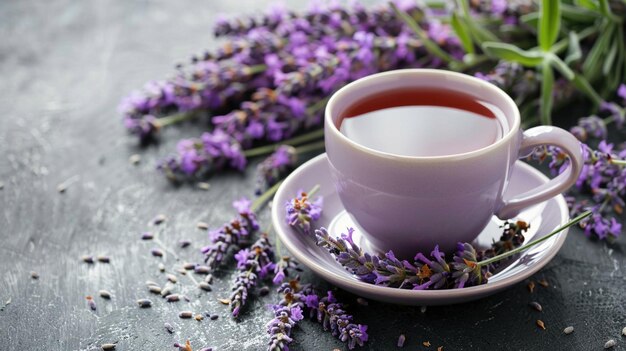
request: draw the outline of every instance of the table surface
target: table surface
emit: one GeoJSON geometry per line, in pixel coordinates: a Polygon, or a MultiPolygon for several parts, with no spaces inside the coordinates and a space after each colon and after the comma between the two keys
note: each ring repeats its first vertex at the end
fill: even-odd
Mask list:
{"type": "MultiPolygon", "coordinates": [[[[118,342],[117,350],[169,350],[175,341],[191,339],[194,349],[212,345],[216,350],[263,350],[267,341],[265,323],[272,317],[266,308],[277,296],[252,297],[249,308],[237,322],[229,317],[227,306],[220,305],[216,297],[228,297],[233,270],[222,271],[212,293],[199,293],[187,277],[180,277],[182,289],[193,301],[167,304],[157,298],[152,309],[138,309],[134,300],[149,296],[144,285],[145,280],[165,281],[149,251],[152,245],[138,240],[139,233],[150,228],[147,224],[156,214],[165,213],[169,218],[158,230],[166,244],[173,247],[182,238],[191,239],[192,248],[175,250],[183,261],[200,261],[199,247],[207,243],[206,233],[195,228],[197,221],[205,221],[215,228],[232,217],[231,200],[252,193],[255,177],[251,168],[243,175],[232,173],[213,177],[208,192],[190,186],[172,187],[154,169],[155,161],[172,150],[179,137],[199,135],[196,125],[165,130],[160,144],[143,149],[124,131],[116,107],[122,97],[148,80],[168,76],[174,64],[215,45],[210,31],[217,14],[253,13],[267,6],[270,1],[109,1],[44,1],[24,0],[0,2],[0,90],[0,182],[4,183],[0,199],[0,350],[96,350],[101,343],[118,342]],[[209,311],[221,317],[216,321],[178,320],[177,313],[181,310],[209,311]],[[109,302],[96,296],[97,312],[89,311],[84,296],[95,294],[105,288],[115,295],[109,302]],[[79,259],[83,255],[109,254],[112,263],[87,265],[79,259]],[[140,165],[129,164],[129,155],[142,154],[140,165]],[[167,321],[177,330],[173,336],[162,329],[167,321]],[[65,194],[57,191],[58,184],[71,182],[65,194]],[[30,279],[31,270],[39,273],[39,280],[30,279]]],[[[369,325],[370,340],[364,350],[394,349],[400,333],[407,335],[406,349],[426,349],[421,342],[430,341],[432,350],[442,345],[444,350],[583,350],[600,349],[608,339],[617,339],[619,349],[626,348],[626,340],[618,335],[626,323],[625,238],[611,244],[586,239],[579,229],[572,229],[564,247],[553,261],[532,278],[545,279],[551,284],[530,294],[524,282],[504,292],[476,302],[426,309],[371,302],[368,307],[355,303],[355,295],[339,292],[358,322],[369,325]],[[527,306],[532,301],[540,302],[545,310],[540,314],[527,306]],[[561,331],[571,324],[576,332],[566,336],[561,331]],[[537,318],[545,321],[546,331],[535,326],[537,318]]],[[[323,350],[346,347],[315,323],[304,320],[294,334],[293,350],[323,350]]],[[[326,289],[328,285],[305,270],[303,279],[326,289]]],[[[268,211],[262,212],[261,219],[268,224],[268,211]]],[[[289,5],[302,8],[303,3],[289,5]]]]}

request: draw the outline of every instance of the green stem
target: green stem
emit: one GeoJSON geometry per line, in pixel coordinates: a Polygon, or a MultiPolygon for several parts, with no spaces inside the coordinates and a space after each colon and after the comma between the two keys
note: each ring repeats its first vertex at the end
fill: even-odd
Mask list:
{"type": "Polygon", "coordinates": [[[198,117],[197,111],[186,111],[188,112],[183,112],[171,115],[165,117],[159,118],[155,121],[157,122],[159,127],[163,127],[181,122],[183,121],[192,119],[198,117]]]}
{"type": "Polygon", "coordinates": [[[250,208],[252,212],[256,212],[274,195],[279,187],[282,183],[282,180],[276,183],[276,184],[266,191],[256,199],[255,199],[250,208]]]}
{"type": "Polygon", "coordinates": [[[478,262],[477,265],[480,267],[485,266],[498,261],[516,254],[526,250],[529,248],[549,239],[553,236],[570,227],[578,223],[585,218],[591,215],[593,213],[590,211],[586,211],[568,222],[562,226],[556,229],[552,232],[541,238],[532,241],[520,247],[515,249],[496,256],[489,259],[478,262]]]}
{"type": "Polygon", "coordinates": [[[611,159],[610,162],[612,164],[620,166],[626,166],[626,160],[618,159],[611,159]]]}
{"type": "Polygon", "coordinates": [[[297,154],[299,155],[307,152],[324,149],[325,143],[322,139],[322,141],[315,142],[303,145],[299,147],[295,148],[297,154]]]}
{"type": "Polygon", "coordinates": [[[263,72],[267,69],[267,66],[263,64],[259,64],[259,65],[248,66],[248,73],[252,75],[255,74],[263,72]]]}
{"type": "Polygon", "coordinates": [[[244,156],[251,157],[269,154],[275,151],[279,145],[289,145],[293,146],[301,144],[308,141],[318,139],[324,136],[324,132],[323,128],[321,128],[310,132],[290,139],[285,140],[280,143],[268,145],[246,150],[244,152],[244,156]]]}
{"type": "MultiPolygon", "coordinates": [[[[550,50],[551,52],[555,54],[559,54],[563,52],[568,47],[569,43],[569,40],[570,39],[566,38],[561,40],[554,44],[550,50]]],[[[579,40],[581,41],[592,35],[597,33],[599,31],[594,27],[589,27],[579,32],[581,33],[577,33],[579,40]]]]}
{"type": "Polygon", "coordinates": [[[436,43],[429,39],[427,34],[418,24],[415,19],[405,12],[397,7],[394,2],[389,2],[390,7],[393,9],[397,16],[401,18],[413,31],[421,41],[427,51],[436,56],[448,64],[456,60],[450,55],[439,47],[436,43]]]}
{"type": "Polygon", "coordinates": [[[307,195],[310,199],[320,188],[320,185],[318,184],[316,184],[307,194],[307,195]]]}

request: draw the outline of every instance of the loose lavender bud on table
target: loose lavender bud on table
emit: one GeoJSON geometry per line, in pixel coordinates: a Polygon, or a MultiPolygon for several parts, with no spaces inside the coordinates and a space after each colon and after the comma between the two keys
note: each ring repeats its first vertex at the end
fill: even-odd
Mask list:
{"type": "Polygon", "coordinates": [[[154,285],[150,285],[148,288],[150,292],[156,294],[160,294],[162,290],[159,286],[154,285]]]}
{"type": "Polygon", "coordinates": [[[167,274],[166,276],[168,280],[172,283],[176,284],[178,280],[176,276],[172,274],[167,274]]]}
{"type": "Polygon", "coordinates": [[[152,301],[147,299],[140,299],[136,301],[140,308],[148,308],[152,306],[152,301]]]}
{"type": "Polygon", "coordinates": [[[210,227],[209,226],[207,223],[203,222],[198,222],[197,224],[197,228],[202,230],[206,230],[210,227]]]}
{"type": "Polygon", "coordinates": [[[174,333],[174,329],[171,324],[167,323],[164,323],[164,327],[166,331],[170,334],[173,334],[174,333]]]}
{"type": "Polygon", "coordinates": [[[192,318],[193,314],[191,311],[181,311],[179,314],[179,318],[183,319],[187,319],[192,318]]]}
{"type": "Polygon", "coordinates": [[[158,257],[162,257],[164,254],[162,250],[157,248],[152,248],[151,251],[152,256],[158,257]]]}
{"type": "Polygon", "coordinates": [[[212,291],[212,289],[211,285],[205,282],[200,282],[199,284],[198,282],[198,287],[203,290],[208,292],[212,291]]]}
{"type": "Polygon", "coordinates": [[[404,345],[406,338],[404,334],[401,334],[398,339],[397,343],[397,347],[402,348],[404,345]]]}
{"type": "Polygon", "coordinates": [[[566,327],[563,331],[563,333],[567,335],[572,333],[574,331],[574,327],[570,326],[566,327]]]}
{"type": "Polygon", "coordinates": [[[163,223],[167,218],[164,214],[158,214],[152,221],[152,223],[155,225],[159,225],[163,223]]]}
{"type": "Polygon", "coordinates": [[[98,262],[105,263],[110,263],[110,257],[102,255],[101,255],[97,256],[97,258],[98,262]]]}
{"type": "Polygon", "coordinates": [[[99,293],[100,296],[105,299],[111,299],[111,295],[112,296],[110,292],[106,290],[100,290],[99,293]]]}
{"type": "Polygon", "coordinates": [[[91,310],[96,311],[97,307],[96,302],[94,301],[92,296],[86,296],[86,301],[87,299],[88,306],[91,310]]]}
{"type": "Polygon", "coordinates": [[[178,294],[169,294],[171,295],[167,295],[165,298],[167,302],[175,302],[179,301],[180,298],[178,294]]]}
{"type": "Polygon", "coordinates": [[[106,344],[102,344],[101,347],[102,350],[114,350],[116,348],[116,344],[108,343],[106,344]]]}
{"type": "Polygon", "coordinates": [[[613,339],[609,339],[604,345],[604,349],[607,349],[612,348],[617,345],[616,341],[613,339]]]}
{"type": "Polygon", "coordinates": [[[37,272],[33,271],[30,272],[30,277],[35,280],[39,279],[39,274],[37,272]]]}
{"type": "Polygon", "coordinates": [[[82,257],[81,255],[81,260],[86,263],[91,264],[93,264],[95,262],[93,256],[87,255],[83,255],[82,257]]]}
{"type": "Polygon", "coordinates": [[[144,240],[152,240],[154,237],[153,233],[149,232],[144,232],[143,234],[142,232],[141,239],[144,240]]]}
{"type": "Polygon", "coordinates": [[[182,240],[180,241],[179,242],[179,246],[182,248],[184,248],[188,247],[191,243],[191,241],[189,240],[182,240]]]}

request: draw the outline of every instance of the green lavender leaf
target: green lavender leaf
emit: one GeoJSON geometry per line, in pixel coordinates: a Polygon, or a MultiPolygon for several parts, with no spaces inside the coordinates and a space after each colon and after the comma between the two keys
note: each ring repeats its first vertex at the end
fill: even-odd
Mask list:
{"type": "Polygon", "coordinates": [[[575,22],[588,24],[595,21],[601,17],[599,13],[594,11],[590,11],[582,7],[577,6],[573,6],[569,4],[563,3],[561,6],[561,11],[563,19],[575,22]]]}
{"type": "Polygon", "coordinates": [[[541,4],[541,12],[539,24],[539,45],[543,51],[549,51],[552,45],[555,43],[559,33],[560,25],[560,19],[561,15],[560,10],[560,0],[543,0],[541,4]]]}
{"type": "Polygon", "coordinates": [[[469,10],[468,1],[464,0],[457,0],[458,7],[462,9],[462,17],[464,20],[464,24],[466,24],[468,31],[474,41],[480,45],[485,42],[491,41],[492,42],[498,42],[500,41],[495,35],[485,28],[476,23],[476,21],[472,18],[469,10]]]}
{"type": "Polygon", "coordinates": [[[575,5],[579,7],[583,7],[589,10],[595,11],[599,10],[599,8],[596,2],[592,0],[575,0],[574,3],[575,5]]]}
{"type": "Polygon", "coordinates": [[[534,51],[525,51],[514,45],[510,44],[495,42],[484,42],[482,46],[483,51],[489,56],[499,59],[516,62],[528,67],[536,67],[542,64],[544,60],[544,55],[542,52],[534,51]]]}
{"type": "Polygon", "coordinates": [[[582,68],[585,76],[587,80],[594,81],[598,78],[606,52],[608,51],[610,42],[615,26],[610,22],[606,22],[602,25],[599,37],[588,54],[582,68]]]}
{"type": "Polygon", "coordinates": [[[616,44],[610,46],[610,49],[605,59],[603,66],[602,71],[605,76],[608,76],[613,66],[614,61],[615,61],[618,50],[618,48],[616,44]]]}
{"type": "Polygon", "coordinates": [[[539,22],[539,16],[540,18],[539,12],[532,12],[527,14],[520,16],[520,21],[525,24],[529,26],[536,31],[538,30],[539,22]]]}
{"type": "Polygon", "coordinates": [[[574,71],[564,62],[557,56],[549,53],[547,57],[550,65],[561,73],[566,79],[570,80],[570,81],[574,79],[575,75],[574,71]]]}
{"type": "Polygon", "coordinates": [[[582,52],[580,46],[580,40],[576,32],[570,31],[568,38],[568,51],[565,59],[565,63],[569,65],[572,63],[579,61],[582,57],[582,52]]]}
{"type": "Polygon", "coordinates": [[[551,64],[547,59],[542,65],[542,82],[541,91],[540,114],[540,118],[541,124],[546,125],[552,125],[551,115],[553,102],[553,91],[554,77],[551,64]]]}
{"type": "Polygon", "coordinates": [[[452,27],[462,44],[466,52],[467,53],[472,54],[475,52],[473,43],[469,33],[463,19],[459,18],[456,12],[453,12],[451,18],[451,23],[452,27]]]}

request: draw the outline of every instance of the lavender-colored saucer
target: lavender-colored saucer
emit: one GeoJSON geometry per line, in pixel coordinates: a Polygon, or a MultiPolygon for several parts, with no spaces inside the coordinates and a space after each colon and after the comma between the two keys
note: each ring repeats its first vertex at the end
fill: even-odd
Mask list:
{"type": "MultiPolygon", "coordinates": [[[[272,218],[274,227],[281,241],[298,261],[332,284],[364,297],[385,302],[410,305],[439,305],[459,303],[479,299],[503,290],[531,276],[549,262],[556,254],[563,244],[566,237],[566,231],[534,247],[509,261],[484,285],[460,289],[419,291],[389,288],[361,282],[337,263],[327,252],[316,246],[314,238],[305,236],[294,230],[285,223],[285,204],[300,190],[307,191],[317,184],[321,186],[317,194],[324,197],[323,215],[314,227],[326,227],[333,236],[344,232],[349,225],[357,230],[353,239],[368,251],[367,241],[360,235],[361,231],[344,209],[330,177],[326,154],[322,154],[304,164],[292,173],[279,188],[273,201],[272,218]]],[[[530,223],[532,227],[525,235],[527,241],[546,235],[569,219],[568,209],[564,198],[560,195],[548,201],[525,210],[517,217],[530,223]]],[[[506,196],[522,193],[548,181],[547,177],[525,163],[518,161],[513,170],[506,196]]],[[[503,222],[494,216],[488,226],[480,234],[473,244],[478,247],[486,247],[501,235],[502,229],[498,227],[503,222]]]]}

